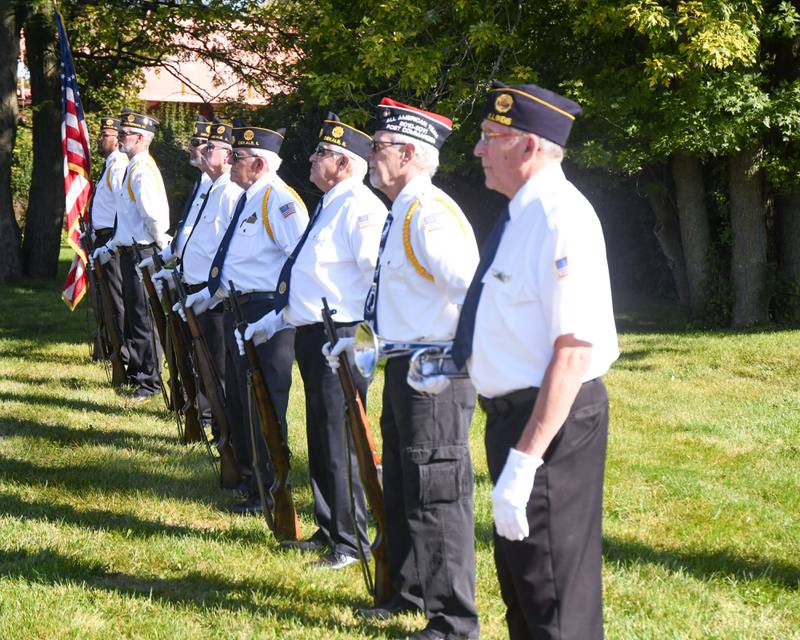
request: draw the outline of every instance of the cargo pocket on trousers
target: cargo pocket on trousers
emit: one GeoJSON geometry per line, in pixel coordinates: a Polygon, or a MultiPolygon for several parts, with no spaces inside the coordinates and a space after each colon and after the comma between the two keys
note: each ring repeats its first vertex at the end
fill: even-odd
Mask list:
{"type": "Polygon", "coordinates": [[[419,496],[420,504],[424,506],[445,503],[452,503],[471,492],[472,476],[468,447],[461,445],[455,445],[424,449],[410,449],[408,453],[410,461],[417,467],[419,475],[419,496]]]}

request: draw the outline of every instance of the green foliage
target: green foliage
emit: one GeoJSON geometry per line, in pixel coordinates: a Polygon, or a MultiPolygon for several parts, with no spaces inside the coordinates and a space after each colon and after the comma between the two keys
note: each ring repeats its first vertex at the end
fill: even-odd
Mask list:
{"type": "Polygon", "coordinates": [[[31,124],[32,120],[32,115],[29,109],[20,110],[20,115],[27,124],[23,125],[18,125],[16,133],[16,141],[12,157],[12,197],[14,209],[20,228],[24,228],[24,224],[27,207],[28,196],[30,188],[33,163],[33,145],[31,124]]]}

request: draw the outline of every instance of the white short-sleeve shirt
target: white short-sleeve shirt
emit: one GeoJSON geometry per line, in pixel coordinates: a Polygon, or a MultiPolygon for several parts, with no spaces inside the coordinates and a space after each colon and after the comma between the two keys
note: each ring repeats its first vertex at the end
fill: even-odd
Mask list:
{"type": "Polygon", "coordinates": [[[92,227],[96,230],[113,228],[115,223],[117,207],[117,195],[121,186],[123,177],[129,162],[127,155],[117,150],[115,150],[106,158],[104,171],[102,177],[95,185],[91,208],[92,227]]]}
{"type": "Polygon", "coordinates": [[[321,298],[325,296],[330,307],[337,310],[335,318],[337,322],[350,322],[363,319],[364,302],[372,281],[379,247],[381,231],[387,215],[387,209],[378,197],[362,182],[352,177],[340,182],[324,195],[318,217],[292,268],[289,292],[289,303],[282,313],[288,323],[297,326],[321,322],[321,298]]]}
{"type": "Polygon", "coordinates": [[[200,183],[196,192],[194,193],[192,201],[186,213],[185,222],[180,226],[175,239],[175,246],[174,255],[180,255],[184,252],[185,244],[192,232],[198,213],[205,202],[212,184],[211,177],[203,171],[200,178],[200,183]]]}
{"type": "Polygon", "coordinates": [[[169,226],[169,207],[162,176],[153,159],[146,150],[134,155],[130,161],[125,178],[117,194],[117,229],[114,237],[119,245],[130,246],[134,243],[139,244],[149,244],[155,242],[160,249],[167,245],[170,239],[167,233],[169,226]]]}
{"type": "Polygon", "coordinates": [[[591,204],[566,178],[559,164],[553,164],[540,171],[523,185],[508,205],[510,216],[494,259],[483,278],[483,288],[477,311],[472,354],[467,368],[478,393],[486,397],[497,397],[523,388],[540,386],[554,351],[554,343],[559,336],[570,334],[592,345],[591,362],[583,381],[603,376],[619,355],[605,245],[601,225],[591,204]]]}

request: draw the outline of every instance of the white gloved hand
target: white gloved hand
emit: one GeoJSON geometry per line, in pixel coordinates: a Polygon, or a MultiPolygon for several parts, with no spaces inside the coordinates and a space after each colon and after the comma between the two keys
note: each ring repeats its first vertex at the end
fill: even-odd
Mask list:
{"type": "Polygon", "coordinates": [[[236,340],[240,355],[245,356],[244,341],[251,340],[257,345],[267,342],[276,332],[285,326],[282,316],[273,311],[271,311],[258,320],[252,323],[247,323],[243,337],[238,329],[234,329],[234,336],[236,340]]]}
{"type": "Polygon", "coordinates": [[[174,257],[171,250],[171,243],[169,243],[161,250],[160,254],[161,260],[165,263],[170,262],[174,257]]]}
{"type": "Polygon", "coordinates": [[[498,535],[512,541],[520,541],[529,535],[529,529],[526,508],[533,489],[536,470],[543,464],[542,458],[524,453],[511,447],[505,464],[492,493],[493,518],[498,535]]]}
{"type": "Polygon", "coordinates": [[[173,277],[173,269],[161,269],[152,276],[151,278],[160,298],[162,295],[165,282],[171,291],[175,289],[175,283],[173,277]]]}
{"type": "MultiPolygon", "coordinates": [[[[200,314],[207,310],[211,305],[213,298],[207,287],[189,296],[188,295],[185,301],[185,306],[192,308],[195,314],[200,314]]],[[[180,301],[172,307],[178,313],[185,322],[187,320],[180,301]]]]}
{"type": "Polygon", "coordinates": [[[93,261],[99,261],[101,265],[107,264],[112,258],[114,254],[112,249],[106,244],[95,249],[93,256],[93,261]]]}
{"type": "Polygon", "coordinates": [[[331,348],[330,343],[326,342],[322,348],[322,355],[326,358],[329,368],[334,372],[338,371],[339,363],[339,355],[347,350],[352,351],[354,344],[354,337],[343,337],[338,339],[335,345],[331,348]]]}

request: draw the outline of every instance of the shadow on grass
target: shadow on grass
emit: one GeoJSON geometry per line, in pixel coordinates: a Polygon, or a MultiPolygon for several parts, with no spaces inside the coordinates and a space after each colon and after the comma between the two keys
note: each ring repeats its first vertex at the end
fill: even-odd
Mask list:
{"type": "Polygon", "coordinates": [[[800,565],[772,561],[747,558],[727,551],[697,551],[661,550],[633,541],[604,536],[604,560],[626,566],[637,564],[649,564],[661,566],[671,571],[688,573],[699,579],[720,578],[741,582],[756,581],[768,581],[779,587],[796,590],[800,587],[800,565]]]}
{"type": "Polygon", "coordinates": [[[308,600],[330,603],[343,608],[351,608],[369,604],[348,590],[333,593],[316,588],[297,574],[295,584],[287,585],[279,581],[252,579],[237,580],[194,572],[175,578],[155,578],[110,571],[98,561],[82,561],[47,549],[31,553],[27,551],[0,551],[0,574],[25,580],[32,583],[64,586],[70,580],[78,588],[101,589],[144,599],[148,601],[157,600],[173,606],[188,605],[207,611],[247,612],[255,616],[272,615],[278,620],[306,626],[311,630],[340,629],[374,637],[405,637],[408,633],[398,624],[375,624],[363,620],[348,625],[334,617],[308,613],[298,604],[308,600]],[[254,602],[253,593],[267,598],[269,602],[265,605],[254,602]],[[282,600],[287,604],[280,604],[275,600],[282,600]]]}
{"type": "Polygon", "coordinates": [[[141,415],[145,414],[155,417],[164,417],[166,412],[157,405],[148,406],[151,402],[135,404],[136,414],[131,413],[132,403],[130,407],[79,399],[59,397],[43,393],[15,393],[0,391],[0,401],[21,402],[31,406],[51,406],[59,408],[66,408],[80,411],[97,412],[107,415],[111,414],[118,415],[130,415],[132,420],[140,419],[141,415]]]}
{"type": "Polygon", "coordinates": [[[37,438],[70,447],[84,445],[108,446],[125,450],[148,451],[156,455],[172,455],[175,451],[174,447],[177,442],[177,434],[169,435],[145,435],[135,431],[111,430],[107,428],[97,429],[91,426],[80,428],[74,428],[61,424],[45,424],[29,420],[10,418],[0,419],[0,436],[21,436],[37,438]]]}

